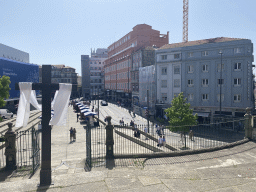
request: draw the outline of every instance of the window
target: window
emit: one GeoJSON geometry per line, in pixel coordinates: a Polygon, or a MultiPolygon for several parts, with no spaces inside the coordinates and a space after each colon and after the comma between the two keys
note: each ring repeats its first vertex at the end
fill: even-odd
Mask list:
{"type": "Polygon", "coordinates": [[[193,57],[193,52],[189,52],[188,55],[188,57],[193,57]]]}
{"type": "Polygon", "coordinates": [[[241,48],[234,48],[234,52],[235,54],[240,53],[241,53],[241,48]]]}
{"type": "Polygon", "coordinates": [[[174,59],[179,59],[180,58],[180,54],[174,54],[174,59]]]}
{"type": "Polygon", "coordinates": [[[234,97],[234,102],[241,102],[241,95],[239,94],[235,94],[234,97]]]}
{"type": "Polygon", "coordinates": [[[191,79],[188,80],[188,85],[189,87],[193,86],[193,80],[191,79]]]}
{"type": "Polygon", "coordinates": [[[193,73],[194,69],[193,65],[189,65],[188,68],[188,73],[193,73]]]}
{"type": "Polygon", "coordinates": [[[162,79],[161,84],[162,82],[161,87],[167,87],[167,80],[163,80],[162,79]]]}
{"type": "MultiPolygon", "coordinates": [[[[221,94],[221,102],[225,101],[224,100],[224,94],[221,94]]],[[[220,94],[217,94],[217,101],[220,102],[220,94]]]]}
{"type": "Polygon", "coordinates": [[[180,79],[174,79],[174,87],[180,87],[180,79]]]}
{"type": "Polygon", "coordinates": [[[223,84],[224,84],[224,79],[218,79],[218,85],[223,84]]]}
{"type": "Polygon", "coordinates": [[[234,81],[234,86],[241,86],[241,78],[235,78],[234,81]]]}
{"type": "Polygon", "coordinates": [[[162,96],[162,101],[167,101],[167,93],[163,93],[161,94],[162,96]]]}
{"type": "Polygon", "coordinates": [[[208,65],[204,64],[202,67],[202,71],[204,72],[208,72],[208,65]]]}
{"type": "Polygon", "coordinates": [[[207,101],[209,98],[208,94],[202,94],[202,99],[203,101],[207,101]]]}
{"type": "Polygon", "coordinates": [[[167,75],[167,67],[162,67],[162,75],[167,75]]]}
{"type": "Polygon", "coordinates": [[[188,101],[193,101],[194,99],[194,95],[192,94],[188,94],[188,101]]]}
{"type": "Polygon", "coordinates": [[[234,66],[234,71],[241,71],[241,63],[235,63],[234,66]]]}
{"type": "Polygon", "coordinates": [[[202,56],[208,56],[208,51],[202,51],[202,56]]]}
{"type": "Polygon", "coordinates": [[[174,74],[180,74],[180,67],[178,66],[174,66],[174,74]]]}
{"type": "Polygon", "coordinates": [[[167,60],[167,55],[161,55],[161,60],[167,60]]]}
{"type": "Polygon", "coordinates": [[[218,64],[218,72],[225,70],[224,69],[224,65],[223,63],[221,68],[221,64],[218,64]]]}
{"type": "Polygon", "coordinates": [[[202,86],[204,87],[208,87],[208,79],[202,79],[202,86]]]}

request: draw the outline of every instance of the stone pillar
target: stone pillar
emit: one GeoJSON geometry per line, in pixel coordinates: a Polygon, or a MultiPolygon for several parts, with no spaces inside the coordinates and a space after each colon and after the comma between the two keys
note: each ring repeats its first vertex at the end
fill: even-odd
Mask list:
{"type": "Polygon", "coordinates": [[[247,107],[246,110],[246,114],[244,115],[245,119],[245,138],[253,139],[252,138],[253,122],[253,118],[251,112],[251,108],[247,107]]]}
{"type": "Polygon", "coordinates": [[[114,160],[113,147],[114,143],[113,136],[113,125],[111,125],[111,116],[107,116],[106,118],[108,123],[106,127],[106,166],[107,168],[112,166],[113,158],[114,160]]]}
{"type": "Polygon", "coordinates": [[[5,147],[6,165],[6,170],[15,170],[17,168],[16,161],[16,142],[15,144],[16,139],[16,135],[14,131],[12,131],[12,123],[8,123],[8,130],[5,134],[5,147]]]}

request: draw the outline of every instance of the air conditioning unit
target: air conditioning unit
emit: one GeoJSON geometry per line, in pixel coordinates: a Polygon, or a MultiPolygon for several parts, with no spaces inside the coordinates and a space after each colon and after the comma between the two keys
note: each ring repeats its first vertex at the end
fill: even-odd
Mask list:
{"type": "Polygon", "coordinates": [[[165,102],[161,101],[159,102],[162,104],[165,102]]]}

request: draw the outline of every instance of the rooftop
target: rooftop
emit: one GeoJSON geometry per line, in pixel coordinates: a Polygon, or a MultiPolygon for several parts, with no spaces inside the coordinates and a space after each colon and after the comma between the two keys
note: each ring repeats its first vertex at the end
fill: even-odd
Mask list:
{"type": "Polygon", "coordinates": [[[241,38],[236,38],[222,37],[219,37],[215,38],[201,40],[191,41],[178,43],[168,44],[165,45],[158,49],[165,49],[174,48],[183,47],[199,45],[212,43],[216,43],[232,41],[241,40],[245,40],[241,38]]]}

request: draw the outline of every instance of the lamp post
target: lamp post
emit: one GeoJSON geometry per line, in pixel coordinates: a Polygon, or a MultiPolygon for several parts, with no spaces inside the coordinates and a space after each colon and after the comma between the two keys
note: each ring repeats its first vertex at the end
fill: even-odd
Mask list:
{"type": "Polygon", "coordinates": [[[221,115],[221,106],[222,98],[221,100],[222,88],[222,54],[223,54],[221,50],[219,53],[221,55],[221,59],[220,72],[220,117],[221,115]]]}

